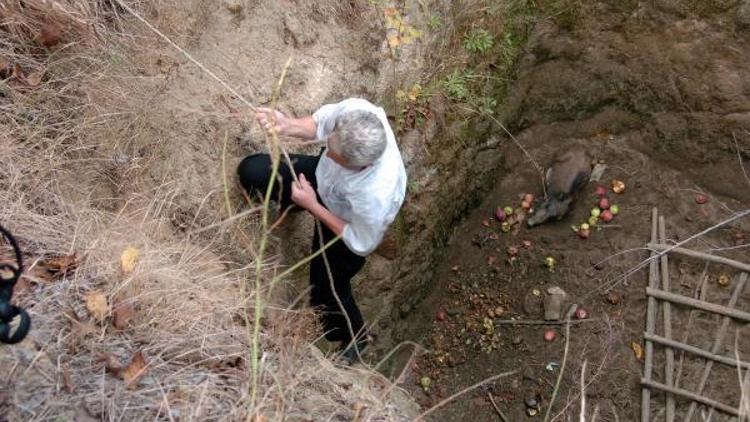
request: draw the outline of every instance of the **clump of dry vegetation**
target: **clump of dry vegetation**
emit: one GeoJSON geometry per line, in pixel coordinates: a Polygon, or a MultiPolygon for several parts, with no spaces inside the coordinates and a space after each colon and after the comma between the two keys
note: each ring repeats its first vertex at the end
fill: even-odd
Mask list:
{"type": "MultiPolygon", "coordinates": [[[[331,364],[310,342],[318,335],[309,311],[293,309],[281,299],[267,306],[261,321],[258,399],[251,409],[250,348],[255,295],[268,293],[254,290],[255,269],[254,250],[261,229],[250,218],[221,225],[197,235],[191,234],[198,216],[177,227],[173,204],[179,188],[179,176],[147,185],[137,176],[147,164],[160,160],[158,143],[171,141],[150,139],[135,155],[136,139],[149,136],[143,116],[150,107],[148,82],[140,82],[130,60],[143,45],[160,46],[150,34],[139,31],[116,2],[88,0],[9,0],[0,5],[0,222],[17,236],[26,256],[27,274],[17,285],[14,300],[31,314],[33,324],[29,337],[17,346],[0,346],[0,367],[5,375],[0,401],[0,415],[10,420],[62,418],[66,420],[136,420],[156,418],[174,420],[333,420],[402,420],[404,410],[393,406],[394,385],[372,372],[344,370],[331,364]]],[[[180,6],[132,1],[127,4],[148,15],[180,6]]],[[[276,258],[268,255],[260,266],[265,287],[278,268],[276,258]]],[[[194,209],[210,206],[199,200],[194,209]]],[[[221,208],[214,215],[227,217],[221,208]]]]}

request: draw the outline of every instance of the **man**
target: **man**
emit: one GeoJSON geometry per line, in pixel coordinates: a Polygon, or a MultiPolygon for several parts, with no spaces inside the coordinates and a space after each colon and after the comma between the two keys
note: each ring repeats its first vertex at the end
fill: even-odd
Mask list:
{"type": "MultiPolygon", "coordinates": [[[[328,146],[320,156],[290,155],[294,168],[290,170],[284,162],[279,166],[279,177],[273,188],[272,197],[279,199],[283,208],[294,203],[312,214],[321,224],[323,238],[321,243],[316,229],[313,235],[313,252],[337,236],[342,237],[325,251],[336,293],[345,311],[346,319],[332,291],[324,258],[321,254],[312,260],[310,269],[311,303],[313,307],[320,307],[326,340],[341,343],[341,357],[349,364],[356,362],[367,343],[363,319],[352,294],[350,281],[364,265],[366,258],[380,243],[388,227],[394,220],[403,202],[406,189],[406,174],[401,156],[384,111],[365,100],[352,98],[335,104],[324,105],[311,116],[291,118],[278,111],[266,108],[257,108],[256,116],[262,126],[269,132],[306,139],[326,140],[328,146]],[[293,182],[290,171],[298,175],[299,183],[293,182]]],[[[266,192],[271,170],[270,157],[266,154],[255,154],[244,159],[237,169],[241,183],[248,192],[266,192]]]]}

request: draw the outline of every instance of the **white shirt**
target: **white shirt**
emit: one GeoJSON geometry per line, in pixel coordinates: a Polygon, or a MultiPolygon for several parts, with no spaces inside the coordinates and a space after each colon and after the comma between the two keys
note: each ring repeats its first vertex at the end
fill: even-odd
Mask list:
{"type": "Polygon", "coordinates": [[[357,255],[365,256],[372,252],[381,241],[388,227],[394,220],[404,200],[407,180],[405,168],[392,130],[389,124],[384,110],[363,99],[351,98],[335,104],[324,105],[312,115],[317,125],[316,139],[325,139],[333,131],[337,116],[344,112],[355,110],[362,110],[374,113],[381,121],[386,131],[387,145],[383,155],[371,165],[359,171],[347,169],[339,165],[325,154],[322,154],[316,170],[317,190],[325,206],[335,215],[347,222],[343,229],[342,238],[347,247],[357,255]]]}

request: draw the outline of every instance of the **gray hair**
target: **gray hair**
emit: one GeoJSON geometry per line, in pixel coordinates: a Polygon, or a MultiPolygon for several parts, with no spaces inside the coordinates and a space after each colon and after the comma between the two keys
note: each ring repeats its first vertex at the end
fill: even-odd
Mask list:
{"type": "Polygon", "coordinates": [[[384,125],[375,113],[362,110],[353,110],[341,114],[337,117],[333,132],[336,136],[331,137],[330,147],[350,165],[355,166],[366,166],[371,164],[379,158],[386,149],[387,139],[384,125]]]}

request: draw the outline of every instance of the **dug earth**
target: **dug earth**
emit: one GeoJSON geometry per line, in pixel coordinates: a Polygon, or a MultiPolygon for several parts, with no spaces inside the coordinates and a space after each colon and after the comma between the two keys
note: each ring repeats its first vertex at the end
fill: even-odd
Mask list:
{"type": "MultiPolygon", "coordinates": [[[[734,216],[750,206],[750,53],[746,7],[691,7],[691,2],[600,2],[587,8],[586,18],[570,29],[547,22],[536,23],[519,62],[516,79],[498,112],[517,139],[514,143],[489,123],[476,143],[453,157],[454,166],[441,176],[442,187],[409,196],[404,213],[403,238],[392,261],[383,261],[382,267],[395,269],[387,277],[393,310],[376,328],[384,350],[410,339],[427,348],[410,361],[412,349],[406,346],[391,374],[405,372],[409,389],[425,409],[482,380],[511,370],[515,373],[471,391],[432,413],[435,421],[463,421],[469,413],[475,421],[496,421],[499,411],[515,422],[547,411],[567,345],[568,363],[550,416],[579,415],[581,403],[580,379],[583,367],[589,414],[596,410],[604,420],[637,420],[640,413],[643,332],[645,327],[647,270],[632,272],[649,254],[643,250],[650,237],[652,207],[665,217],[667,237],[673,241],[683,240],[734,216]],[[497,207],[520,208],[524,194],[543,195],[540,173],[532,161],[545,168],[558,153],[575,147],[584,149],[605,169],[599,181],[586,184],[564,219],[529,229],[524,222],[506,230],[494,216],[497,207]],[[586,322],[573,325],[567,337],[563,325],[526,326],[505,324],[509,319],[544,320],[543,302],[550,289],[564,290],[567,302],[579,304],[586,312],[586,322]],[[607,207],[616,205],[617,215],[580,236],[581,223],[587,223],[602,194],[600,185],[606,187],[607,207]],[[504,139],[496,149],[484,149],[485,140],[497,135],[504,139]],[[622,194],[612,191],[612,180],[624,183],[622,194]],[[554,269],[545,263],[548,256],[554,259],[554,269]]],[[[717,283],[725,270],[695,261],[674,259],[672,288],[677,292],[692,297],[698,290],[717,303],[726,303],[732,290],[717,283]]],[[[750,228],[746,217],[711,231],[693,244],[699,249],[728,249],[722,254],[741,260],[750,228]]],[[[706,314],[694,318],[680,308],[673,319],[674,336],[708,349],[713,341],[718,320],[706,314]]],[[[716,399],[736,406],[741,395],[735,371],[714,369],[707,391],[716,399]]],[[[694,389],[705,361],[685,356],[677,377],[685,389],[694,389]]],[[[655,395],[653,413],[663,412],[664,396],[655,395]]],[[[738,350],[750,351],[746,336],[738,335],[738,350]]],[[[381,294],[363,285],[359,287],[363,297],[381,294]]],[[[678,401],[677,415],[683,415],[689,404],[678,401]]],[[[741,298],[736,307],[749,310],[748,299],[741,298]]],[[[722,347],[732,351],[735,334],[722,347]]]]}

